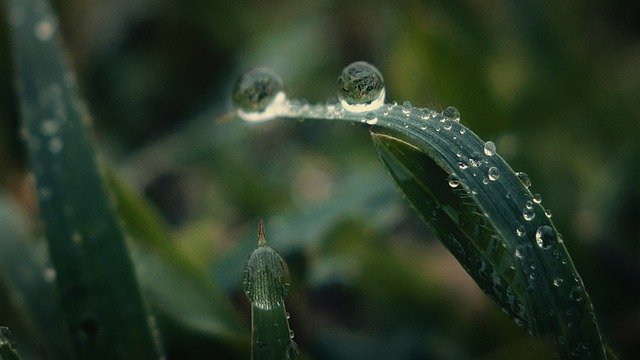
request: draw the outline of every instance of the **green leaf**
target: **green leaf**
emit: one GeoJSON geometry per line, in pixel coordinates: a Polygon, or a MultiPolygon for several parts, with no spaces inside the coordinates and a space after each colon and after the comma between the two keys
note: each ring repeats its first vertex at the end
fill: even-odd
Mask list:
{"type": "MultiPolygon", "coordinates": [[[[24,355],[27,347],[36,348],[48,358],[57,358],[72,359],[76,356],[62,312],[57,300],[57,294],[53,285],[53,280],[57,274],[49,265],[44,241],[36,242],[28,232],[26,219],[22,216],[21,209],[0,195],[0,228],[3,229],[0,235],[0,281],[9,295],[11,308],[16,313],[24,332],[24,338],[28,338],[28,343],[21,346],[21,351],[24,355]]],[[[20,331],[13,325],[14,330],[20,331]]]]}
{"type": "Polygon", "coordinates": [[[450,129],[446,130],[437,122],[406,122],[409,126],[403,129],[375,129],[372,136],[379,154],[400,189],[425,221],[432,226],[439,237],[486,294],[499,304],[514,321],[535,335],[552,335],[563,358],[575,356],[597,358],[605,358],[601,339],[591,302],[565,248],[562,239],[540,205],[504,160],[497,155],[489,156],[483,152],[484,144],[476,135],[462,125],[445,119],[450,129]],[[551,234],[546,238],[544,229],[551,234]],[[421,130],[426,124],[428,131],[421,130]]]}
{"type": "Polygon", "coordinates": [[[48,3],[42,0],[10,0],[8,6],[12,18],[11,29],[16,69],[15,75],[23,120],[23,132],[32,169],[35,177],[41,214],[45,226],[50,256],[57,274],[57,284],[63,309],[79,358],[133,358],[144,359],[160,357],[159,344],[149,322],[149,315],[142,297],[121,229],[97,167],[94,151],[87,135],[86,126],[90,121],[75,88],[73,76],[65,59],[58,34],[58,22],[48,3]]]}
{"type": "Polygon", "coordinates": [[[267,245],[264,230],[264,222],[260,221],[258,236],[258,247],[252,252],[247,261],[244,272],[244,291],[251,302],[252,330],[252,359],[263,360],[294,359],[298,357],[297,345],[293,342],[289,326],[287,313],[285,307],[285,299],[289,292],[290,282],[287,266],[284,260],[274,249],[267,245]]]}

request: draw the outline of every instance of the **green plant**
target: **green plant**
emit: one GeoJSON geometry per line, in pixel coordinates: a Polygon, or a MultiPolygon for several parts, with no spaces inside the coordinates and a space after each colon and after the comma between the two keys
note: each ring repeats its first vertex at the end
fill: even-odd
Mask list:
{"type": "MultiPolygon", "coordinates": [[[[160,353],[137,282],[148,295],[146,300],[161,325],[165,345],[180,337],[218,343],[231,354],[247,353],[246,331],[223,296],[170,240],[156,213],[125,186],[111,170],[104,171],[130,241],[126,244],[85,132],[88,117],[76,95],[71,74],[57,42],[57,21],[44,2],[11,2],[8,6],[12,21],[18,88],[23,103],[24,131],[36,180],[54,268],[38,257],[28,266],[45,277],[27,277],[15,267],[7,266],[8,282],[17,293],[26,293],[26,301],[16,301],[24,325],[44,348],[44,353],[63,358],[86,357],[94,355],[155,357],[160,353]],[[60,315],[51,301],[57,294],[66,302],[64,317],[48,318],[51,314],[60,315]],[[97,244],[79,253],[73,250],[88,242],[97,244]],[[78,297],[63,290],[69,287],[82,290],[78,297]],[[136,281],[130,259],[139,267],[136,281]],[[51,285],[54,279],[63,291],[59,294],[51,285]],[[99,342],[89,341],[92,334],[101,337],[99,342]],[[92,283],[85,295],[85,282],[92,283]]],[[[528,191],[527,178],[521,173],[515,174],[497,154],[491,142],[484,143],[459,122],[458,112],[450,107],[441,114],[409,105],[383,105],[384,89],[381,77],[366,64],[345,68],[340,85],[341,104],[313,105],[287,98],[281,82],[270,72],[251,73],[243,79],[245,92],[236,92],[241,116],[250,121],[268,120],[276,117],[343,120],[374,125],[372,137],[382,159],[403,192],[475,280],[514,320],[536,335],[551,335],[562,355],[603,357],[601,341],[590,301],[555,229],[536,197],[528,191]]],[[[301,216],[297,235],[305,241],[336,216],[337,206],[313,213],[311,221],[301,216]]],[[[4,265],[17,260],[29,264],[38,247],[18,241],[10,245],[3,243],[4,265]]],[[[7,211],[4,225],[13,225],[15,214],[7,211]]],[[[345,193],[350,196],[362,187],[361,182],[345,193]]],[[[340,204],[342,210],[349,211],[354,204],[340,204]]],[[[228,129],[220,127],[221,138],[228,129]]]]}
{"type": "Polygon", "coordinates": [[[400,189],[426,222],[430,224],[443,242],[482,289],[519,325],[535,336],[552,336],[562,358],[605,358],[605,352],[591,301],[563,243],[563,239],[551,221],[551,212],[542,208],[540,195],[529,192],[530,181],[526,173],[515,173],[497,153],[493,142],[484,142],[470,130],[460,123],[460,113],[450,106],[441,113],[425,108],[416,108],[408,103],[384,105],[385,90],[382,75],[372,66],[361,61],[346,66],[338,80],[339,104],[311,105],[285,96],[283,83],[276,75],[264,69],[252,70],[240,78],[233,96],[238,108],[238,115],[246,121],[266,121],[277,117],[348,121],[372,125],[371,134],[378,153],[400,189]]]}

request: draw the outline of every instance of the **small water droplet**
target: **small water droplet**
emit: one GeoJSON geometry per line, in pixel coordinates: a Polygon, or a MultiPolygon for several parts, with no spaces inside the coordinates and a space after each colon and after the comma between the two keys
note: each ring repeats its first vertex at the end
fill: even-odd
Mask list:
{"type": "Polygon", "coordinates": [[[530,221],[534,219],[535,217],[535,211],[531,208],[525,207],[523,210],[523,217],[526,221],[530,221]]]}
{"type": "Polygon", "coordinates": [[[525,229],[523,225],[519,225],[516,229],[516,235],[520,237],[524,236],[526,233],[525,229]]]}
{"type": "Polygon", "coordinates": [[[286,312],[286,318],[289,319],[290,319],[290,313],[288,312],[286,312]]]}
{"type": "Polygon", "coordinates": [[[542,201],[541,195],[538,193],[536,193],[533,197],[533,202],[534,202],[538,204],[540,204],[542,201]]]}
{"type": "Polygon", "coordinates": [[[342,107],[351,112],[358,112],[371,111],[379,108],[384,104],[385,94],[385,87],[383,78],[377,68],[367,62],[359,61],[351,64],[344,68],[338,79],[338,95],[342,107]]]}
{"type": "Polygon", "coordinates": [[[57,154],[58,153],[62,150],[63,146],[62,140],[57,137],[53,137],[55,138],[50,139],[48,143],[48,147],[49,151],[53,154],[57,154]]]}
{"type": "Polygon", "coordinates": [[[449,119],[445,118],[444,117],[441,121],[445,130],[450,130],[452,127],[452,123],[449,119]]]}
{"type": "Polygon", "coordinates": [[[462,169],[463,170],[468,168],[468,166],[466,162],[464,161],[459,161],[458,165],[460,169],[462,169]]]}
{"type": "Polygon", "coordinates": [[[498,179],[500,175],[499,170],[495,167],[490,167],[488,171],[488,176],[489,180],[494,181],[498,179]]]}
{"type": "Polygon", "coordinates": [[[293,339],[295,334],[293,330],[290,330],[289,333],[291,339],[293,339]]]}
{"type": "Polygon", "coordinates": [[[496,151],[496,147],[494,143],[491,141],[487,141],[484,145],[484,151],[485,155],[489,156],[493,156],[494,155],[496,151]]]}
{"type": "Polygon", "coordinates": [[[406,116],[408,117],[410,115],[412,107],[412,105],[410,101],[404,101],[403,104],[402,109],[402,113],[406,116]]]}
{"type": "Polygon", "coordinates": [[[583,297],[583,290],[582,286],[578,285],[577,285],[573,287],[572,288],[570,292],[570,297],[574,302],[578,302],[582,301],[583,297]]]}
{"type": "Polygon", "coordinates": [[[522,259],[523,257],[522,251],[521,251],[520,247],[517,247],[515,251],[515,255],[517,258],[522,259]]]}
{"type": "Polygon", "coordinates": [[[44,269],[43,273],[43,277],[46,282],[51,282],[55,281],[56,277],[56,273],[55,269],[51,268],[52,267],[48,267],[44,269]]]}
{"type": "Polygon", "coordinates": [[[365,115],[365,119],[366,123],[370,125],[374,125],[378,122],[378,118],[376,117],[374,113],[370,112],[365,115]]]}
{"type": "Polygon", "coordinates": [[[35,26],[35,34],[39,41],[47,41],[51,39],[56,29],[56,23],[50,19],[46,18],[38,22],[35,26]]]}
{"type": "Polygon", "coordinates": [[[525,206],[526,209],[528,209],[532,210],[533,208],[533,203],[530,201],[526,201],[525,206]]]}
{"type": "Polygon", "coordinates": [[[551,218],[552,214],[552,213],[550,209],[545,209],[545,215],[547,218],[551,218]]]}
{"type": "Polygon", "coordinates": [[[58,131],[59,127],[58,123],[53,119],[47,119],[41,122],[41,131],[43,135],[47,136],[51,136],[55,135],[58,131]]]}
{"type": "Polygon", "coordinates": [[[461,127],[459,131],[461,133],[459,134],[464,134],[466,133],[466,129],[465,127],[461,127]]]}
{"type": "Polygon", "coordinates": [[[547,225],[543,225],[538,228],[535,235],[536,242],[539,247],[543,249],[549,249],[554,241],[556,241],[556,233],[554,229],[547,225]]]}
{"type": "Polygon", "coordinates": [[[562,278],[557,278],[553,280],[553,285],[556,287],[562,286],[561,285],[563,281],[562,278]]]}
{"type": "Polygon", "coordinates": [[[528,175],[524,172],[517,172],[516,175],[523,185],[528,189],[531,185],[531,181],[528,175]]]}
{"type": "Polygon", "coordinates": [[[247,121],[265,121],[276,117],[288,109],[283,82],[277,74],[265,68],[258,68],[250,71],[241,76],[235,86],[233,94],[233,101],[239,117],[247,121]]]}
{"type": "Polygon", "coordinates": [[[443,110],[442,115],[449,118],[454,121],[457,122],[459,121],[461,117],[460,113],[455,107],[451,106],[450,106],[443,110]]]}
{"type": "Polygon", "coordinates": [[[426,120],[430,119],[431,115],[431,111],[429,109],[425,108],[420,111],[420,116],[422,120],[426,120]]]}
{"type": "Polygon", "coordinates": [[[453,174],[449,176],[449,178],[448,182],[449,186],[453,188],[457,188],[459,185],[459,181],[455,175],[453,174]]]}

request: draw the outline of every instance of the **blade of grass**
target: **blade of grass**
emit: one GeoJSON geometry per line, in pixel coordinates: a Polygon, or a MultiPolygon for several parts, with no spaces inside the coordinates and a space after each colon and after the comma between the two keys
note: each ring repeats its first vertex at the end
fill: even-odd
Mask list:
{"type": "Polygon", "coordinates": [[[264,230],[264,222],[260,221],[258,236],[258,246],[251,254],[246,264],[243,283],[246,295],[251,300],[252,334],[251,359],[261,360],[293,359],[299,356],[296,344],[293,342],[284,301],[289,291],[290,282],[287,266],[284,260],[274,249],[267,245],[264,230]]]}
{"type": "Polygon", "coordinates": [[[149,315],[141,294],[121,229],[103,184],[86,130],[88,116],[73,84],[73,77],[65,58],[58,34],[57,20],[48,3],[42,0],[10,0],[8,4],[14,53],[16,84],[21,106],[23,130],[30,161],[35,177],[41,214],[45,227],[50,256],[57,274],[57,283],[63,309],[79,358],[117,358],[156,359],[160,357],[159,344],[149,322],[149,315]]]}

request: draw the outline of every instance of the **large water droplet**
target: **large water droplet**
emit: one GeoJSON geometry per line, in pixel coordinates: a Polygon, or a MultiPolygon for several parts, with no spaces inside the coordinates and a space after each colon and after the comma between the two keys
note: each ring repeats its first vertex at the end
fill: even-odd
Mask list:
{"type": "Polygon", "coordinates": [[[500,175],[499,170],[495,167],[490,167],[488,171],[488,176],[489,180],[494,181],[498,179],[500,175]]]}
{"type": "Polygon", "coordinates": [[[543,225],[538,228],[535,235],[537,245],[543,249],[549,249],[554,241],[556,241],[556,234],[555,230],[551,227],[546,225],[543,225]]]}
{"type": "Polygon", "coordinates": [[[533,202],[534,202],[538,204],[540,204],[542,201],[541,195],[538,193],[536,193],[533,197],[533,202]]]}
{"type": "Polygon", "coordinates": [[[442,115],[451,119],[454,121],[458,122],[459,121],[461,117],[460,113],[455,107],[451,106],[448,107],[442,111],[442,115]]]}
{"type": "Polygon", "coordinates": [[[529,188],[531,185],[531,181],[528,175],[524,172],[517,172],[516,175],[523,185],[527,188],[529,188]]]}
{"type": "Polygon", "coordinates": [[[496,147],[494,143],[491,141],[487,141],[484,145],[484,151],[485,155],[489,156],[493,156],[494,155],[496,151],[496,147]]]}
{"type": "Polygon", "coordinates": [[[385,94],[385,87],[383,78],[379,71],[372,65],[366,62],[360,61],[351,64],[344,68],[338,79],[338,96],[342,107],[351,112],[358,112],[371,111],[379,108],[384,104],[385,94]]]}
{"type": "Polygon", "coordinates": [[[282,110],[286,109],[286,97],[283,82],[277,74],[265,68],[258,68],[250,71],[241,76],[235,86],[233,94],[233,101],[239,116],[243,119],[249,121],[262,121],[272,119],[279,115],[282,110]]]}

